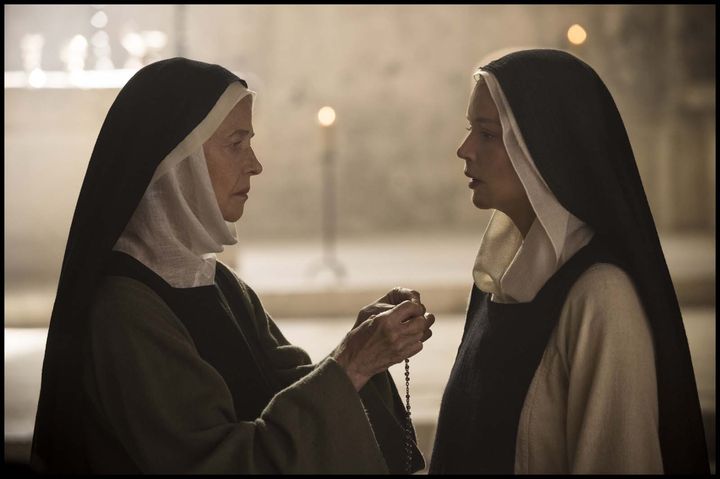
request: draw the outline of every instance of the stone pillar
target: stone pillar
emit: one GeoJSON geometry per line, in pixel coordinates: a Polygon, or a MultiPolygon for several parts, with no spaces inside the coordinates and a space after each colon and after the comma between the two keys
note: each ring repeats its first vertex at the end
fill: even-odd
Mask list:
{"type": "Polygon", "coordinates": [[[668,69],[672,71],[673,82],[669,85],[673,100],[673,126],[674,140],[668,153],[671,179],[673,183],[671,229],[686,231],[714,231],[714,196],[715,182],[714,178],[715,80],[714,53],[715,37],[715,6],[697,6],[675,5],[667,7],[668,21],[671,27],[671,44],[675,45],[675,57],[668,62],[668,69]]]}
{"type": "Polygon", "coordinates": [[[714,88],[714,58],[714,13],[708,18],[702,6],[663,5],[662,27],[658,34],[658,51],[651,60],[663,66],[655,71],[664,77],[656,80],[663,85],[656,100],[659,105],[657,131],[650,136],[657,141],[655,158],[649,159],[653,172],[646,187],[658,228],[668,232],[714,230],[715,161],[714,156],[715,101],[714,88]]]}
{"type": "Polygon", "coordinates": [[[680,14],[678,5],[668,5],[662,7],[665,11],[663,17],[664,22],[662,35],[665,41],[663,68],[659,70],[665,77],[665,85],[664,98],[658,98],[662,105],[658,132],[657,163],[657,170],[656,181],[653,187],[658,207],[654,212],[657,226],[661,230],[674,230],[676,216],[674,199],[676,190],[673,176],[673,160],[679,125],[677,119],[678,87],[682,73],[678,67],[680,60],[679,44],[675,41],[680,24],[680,14]]]}

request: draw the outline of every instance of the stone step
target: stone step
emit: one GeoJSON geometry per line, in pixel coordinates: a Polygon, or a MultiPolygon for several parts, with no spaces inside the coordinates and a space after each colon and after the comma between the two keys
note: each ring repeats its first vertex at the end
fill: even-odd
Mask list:
{"type": "MultiPolygon", "coordinates": [[[[459,314],[465,310],[472,281],[471,268],[479,238],[464,236],[440,236],[433,238],[397,236],[360,240],[346,240],[339,246],[337,259],[347,272],[339,281],[323,265],[319,246],[311,242],[266,242],[230,248],[219,257],[234,269],[258,294],[267,310],[276,317],[323,317],[354,316],[359,308],[382,296],[393,286],[406,286],[420,291],[427,308],[438,313],[459,314]]],[[[662,244],[681,307],[715,306],[715,238],[707,235],[663,236],[662,244]]],[[[5,327],[47,327],[55,296],[55,284],[30,288],[14,288],[12,281],[7,281],[5,288],[5,327]]]]}
{"type": "MultiPolygon", "coordinates": [[[[361,287],[336,287],[299,289],[280,291],[272,290],[256,290],[266,310],[276,317],[318,318],[356,315],[359,309],[373,300],[382,297],[393,285],[378,287],[369,286],[361,287]]],[[[37,291],[5,292],[5,327],[47,327],[55,298],[55,290],[37,291]]],[[[396,285],[407,285],[421,292],[423,302],[429,310],[437,313],[456,314],[462,313],[466,308],[471,286],[471,281],[458,284],[426,284],[408,281],[396,285]]],[[[675,288],[681,307],[706,307],[715,305],[715,278],[688,278],[674,281],[675,288]]]]}

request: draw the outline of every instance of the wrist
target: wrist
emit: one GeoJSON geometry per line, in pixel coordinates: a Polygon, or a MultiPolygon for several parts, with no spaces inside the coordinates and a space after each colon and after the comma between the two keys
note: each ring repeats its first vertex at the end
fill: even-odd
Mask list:
{"type": "Polygon", "coordinates": [[[340,365],[348,377],[356,391],[360,391],[370,378],[370,377],[356,370],[353,366],[352,360],[346,352],[348,350],[342,350],[338,347],[331,355],[336,362],[340,365]]]}
{"type": "Polygon", "coordinates": [[[367,383],[369,381],[369,377],[346,369],[346,373],[356,391],[360,391],[367,383]]]}

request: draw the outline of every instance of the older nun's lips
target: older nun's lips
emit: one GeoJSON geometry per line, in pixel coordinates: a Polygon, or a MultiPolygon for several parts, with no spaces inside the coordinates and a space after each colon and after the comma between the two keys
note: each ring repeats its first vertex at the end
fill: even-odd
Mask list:
{"type": "Polygon", "coordinates": [[[247,199],[250,188],[247,188],[234,193],[235,196],[243,196],[247,199]]]}

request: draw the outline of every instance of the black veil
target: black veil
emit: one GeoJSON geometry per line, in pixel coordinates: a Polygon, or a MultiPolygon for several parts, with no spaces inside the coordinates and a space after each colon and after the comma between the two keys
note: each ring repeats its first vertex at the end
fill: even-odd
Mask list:
{"type": "Polygon", "coordinates": [[[153,63],[139,70],[120,91],[106,117],[93,150],[75,209],[66,248],[48,334],[42,373],[42,382],[32,446],[31,466],[41,472],[88,472],[84,451],[81,424],[85,407],[81,384],[84,366],[82,359],[87,347],[86,335],[88,310],[101,274],[114,245],[126,226],[142,197],[158,165],[206,116],[229,85],[237,81],[247,88],[246,82],[220,66],[177,57],[153,63]]]}

